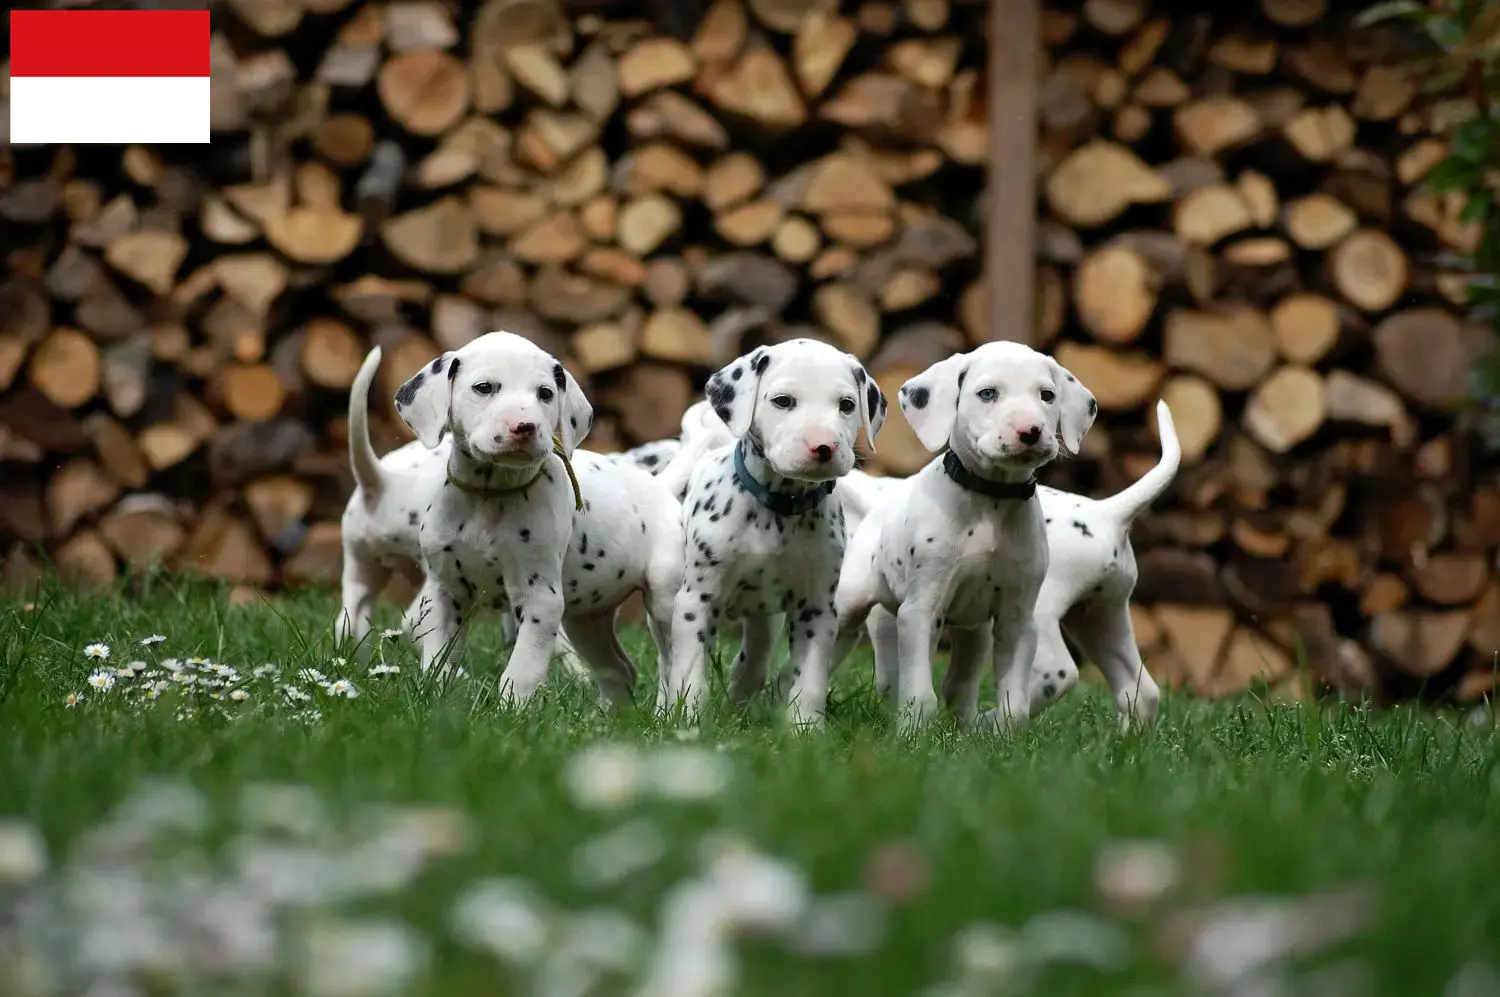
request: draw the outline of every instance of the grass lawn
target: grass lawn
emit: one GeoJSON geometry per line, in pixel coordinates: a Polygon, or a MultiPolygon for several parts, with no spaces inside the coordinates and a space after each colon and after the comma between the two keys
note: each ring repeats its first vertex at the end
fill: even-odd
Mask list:
{"type": "Polygon", "coordinates": [[[596,712],[587,689],[561,681],[527,712],[504,712],[490,695],[501,650],[496,628],[477,627],[468,662],[478,676],[439,696],[419,683],[408,651],[385,639],[369,665],[337,660],[326,636],[336,600],[322,591],[233,608],[222,591],[156,578],[121,596],[82,598],[53,590],[0,603],[0,978],[4,995],[374,994],[695,997],[702,995],[899,995],[1252,993],[1492,997],[1499,987],[1500,927],[1500,759],[1493,719],[1237,701],[1204,704],[1168,694],[1156,730],[1118,733],[1109,698],[1088,684],[1020,733],[987,736],[937,727],[914,739],[894,731],[871,693],[867,658],[841,671],[827,730],[797,735],[765,708],[710,714],[695,732],[637,713],[611,718],[596,712]],[[131,988],[87,989],[96,980],[135,981],[131,988]],[[108,659],[86,657],[93,643],[110,647],[108,659]]]}

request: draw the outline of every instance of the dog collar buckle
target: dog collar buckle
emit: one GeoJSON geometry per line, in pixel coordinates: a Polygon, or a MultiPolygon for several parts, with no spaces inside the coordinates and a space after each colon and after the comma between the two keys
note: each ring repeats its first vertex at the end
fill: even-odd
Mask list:
{"type": "Polygon", "coordinates": [[[994,499],[1027,501],[1033,497],[1038,486],[1034,477],[1021,482],[1000,482],[978,476],[965,467],[953,451],[949,450],[945,454],[942,465],[944,473],[956,484],[963,488],[994,499]]]}
{"type": "Polygon", "coordinates": [[[820,504],[824,498],[832,492],[835,483],[831,481],[823,482],[813,491],[803,494],[792,494],[773,491],[752,476],[744,462],[744,444],[742,440],[736,443],[733,452],[733,465],[737,480],[754,498],[761,505],[779,516],[795,516],[811,510],[820,504]]]}

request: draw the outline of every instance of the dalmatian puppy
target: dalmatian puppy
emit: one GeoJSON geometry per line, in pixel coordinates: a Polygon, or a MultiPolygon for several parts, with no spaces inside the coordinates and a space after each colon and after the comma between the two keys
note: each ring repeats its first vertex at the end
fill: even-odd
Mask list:
{"type": "MultiPolygon", "coordinates": [[[[445,438],[435,451],[414,440],[377,459],[368,431],[368,393],[383,356],[378,345],[368,353],[351,387],[348,414],[350,459],[356,487],[347,503],[342,521],[343,570],[341,576],[341,611],[335,627],[337,640],[355,644],[361,657],[368,655],[367,635],[374,603],[392,577],[403,576],[416,590],[421,588],[425,574],[419,540],[420,511],[425,504],[418,490],[436,475],[422,472],[421,466],[430,463],[440,468],[448,456],[449,441],[445,438]]],[[[591,675],[564,634],[559,635],[556,652],[567,672],[583,677],[591,675]]],[[[514,618],[508,610],[501,619],[506,644],[515,642],[514,618]]],[[[409,632],[416,606],[416,600],[403,615],[404,628],[409,632]]]]}
{"type": "MultiPolygon", "coordinates": [[[[570,461],[592,422],[592,407],[563,365],[524,337],[494,331],[444,355],[408,380],[397,393],[396,410],[426,448],[436,451],[447,441],[447,459],[423,466],[425,507],[420,511],[419,541],[427,576],[411,612],[425,672],[461,652],[467,624],[475,608],[509,606],[518,623],[514,645],[500,681],[501,696],[525,703],[545,680],[550,653],[567,613],[571,638],[599,684],[601,698],[612,707],[628,702],[635,679],[634,664],[620,652],[613,631],[613,609],[634,588],[671,590],[680,576],[680,553],[656,553],[653,543],[681,547],[678,513],[650,475],[603,461],[580,458],[584,473],[577,478],[570,461]],[[587,503],[581,495],[585,480],[591,489],[587,503]]],[[[646,602],[665,619],[671,596],[651,591],[646,602]]]]}
{"type": "Polygon", "coordinates": [[[707,663],[721,621],[742,621],[743,648],[732,671],[731,696],[740,703],[764,683],[775,615],[787,613],[789,656],[796,676],[788,709],[796,723],[814,723],[825,707],[830,659],[836,635],[833,598],[844,550],[842,507],[829,499],[837,480],[853,468],[855,439],[862,425],[873,442],[886,415],[886,399],[855,357],[813,339],[796,339],[754,350],[712,375],[705,389],[709,401],[736,441],[705,453],[693,466],[682,507],[689,562],[673,620],[671,669],[660,689],[663,708],[679,702],[695,714],[707,698],[707,663]]]}
{"type": "MultiPolygon", "coordinates": [[[[1064,638],[1065,631],[1085,658],[1100,667],[1114,697],[1122,728],[1155,723],[1160,690],[1145,668],[1134,636],[1129,607],[1139,572],[1128,533],[1136,518],[1168,488],[1180,466],[1180,445],[1170,410],[1163,400],[1155,408],[1162,451],[1159,462],[1140,479],[1114,495],[1099,500],[1040,485],[1037,490],[1049,551],[1049,563],[1035,609],[1039,643],[1027,684],[1030,717],[1035,717],[1066,694],[1078,681],[1078,668],[1064,638]]],[[[873,477],[856,470],[839,486],[846,491],[845,513],[851,534],[872,507],[899,501],[899,493],[909,479],[873,477]]],[[[877,603],[866,622],[875,651],[875,683],[880,694],[890,696],[897,688],[897,663],[893,657],[895,617],[877,603]]],[[[959,713],[970,716],[975,710],[981,673],[976,669],[965,676],[959,713]]]]}
{"type": "Polygon", "coordinates": [[[937,712],[931,664],[938,635],[946,625],[953,645],[950,673],[967,677],[991,652],[1000,701],[988,722],[1015,722],[1028,716],[1027,682],[1039,639],[1034,613],[1049,564],[1045,526],[1036,493],[1035,471],[1065,451],[1076,453],[1098,410],[1092,394],[1056,361],[1017,342],[993,342],[936,363],[903,385],[898,402],[920,441],[931,452],[947,450],[898,488],[888,501],[873,506],[850,541],[835,595],[840,638],[834,655],[841,661],[857,638],[859,627],[877,604],[894,617],[894,626],[878,625],[873,633],[887,660],[897,661],[896,699],[910,724],[922,724],[937,712]]]}

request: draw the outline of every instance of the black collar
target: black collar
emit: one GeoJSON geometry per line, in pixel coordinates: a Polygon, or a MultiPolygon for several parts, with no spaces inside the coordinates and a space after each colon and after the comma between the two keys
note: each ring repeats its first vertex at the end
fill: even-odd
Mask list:
{"type": "Polygon", "coordinates": [[[733,465],[737,480],[763,507],[780,516],[792,516],[799,515],[816,507],[832,492],[835,485],[834,481],[826,481],[810,492],[793,494],[773,491],[751,475],[744,462],[744,441],[737,442],[733,452],[733,465]]]}
{"type": "Polygon", "coordinates": [[[999,482],[981,477],[968,470],[953,451],[949,450],[945,454],[942,465],[944,473],[955,483],[962,488],[996,499],[1029,501],[1034,495],[1038,485],[1034,477],[1021,482],[999,482]]]}

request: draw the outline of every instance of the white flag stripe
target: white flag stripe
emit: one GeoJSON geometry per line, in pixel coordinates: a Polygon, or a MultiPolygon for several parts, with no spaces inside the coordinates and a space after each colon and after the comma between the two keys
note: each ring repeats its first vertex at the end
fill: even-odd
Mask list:
{"type": "Polygon", "coordinates": [[[24,77],[10,79],[10,141],[17,144],[129,144],[208,143],[210,139],[210,77],[24,77]]]}

